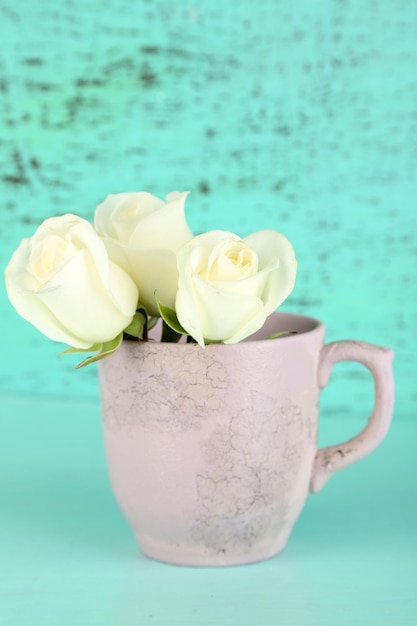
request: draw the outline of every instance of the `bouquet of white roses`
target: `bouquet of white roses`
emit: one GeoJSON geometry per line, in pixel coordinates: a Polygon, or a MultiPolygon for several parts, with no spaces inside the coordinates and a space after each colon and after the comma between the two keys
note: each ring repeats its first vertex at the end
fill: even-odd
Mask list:
{"type": "Polygon", "coordinates": [[[183,335],[203,346],[212,342],[237,343],[260,329],[266,319],[286,298],[294,287],[297,264],[292,246],[286,237],[274,230],[263,230],[242,239],[233,233],[217,230],[194,236],[187,224],[184,213],[184,205],[188,192],[168,194],[165,202],[147,192],[111,194],[95,209],[94,226],[76,215],[70,214],[46,219],[31,238],[23,239],[11,259],[5,271],[7,293],[11,302],[19,314],[49,338],[69,345],[67,352],[88,352],[94,354],[83,361],[80,366],[102,358],[117,349],[125,336],[147,341],[149,328],[162,316],[162,341],[178,341],[183,335]]]}

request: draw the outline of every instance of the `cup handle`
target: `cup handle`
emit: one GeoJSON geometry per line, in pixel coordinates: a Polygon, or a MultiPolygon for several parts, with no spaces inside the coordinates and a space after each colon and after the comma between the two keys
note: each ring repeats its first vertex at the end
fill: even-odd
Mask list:
{"type": "Polygon", "coordinates": [[[358,461],[368,455],[381,443],[388,431],[392,417],[394,401],[394,380],[392,367],[393,351],[387,348],[356,341],[337,341],[324,346],[321,352],[318,373],[318,383],[321,390],[327,385],[333,366],[340,361],[357,361],[369,369],[373,377],[375,386],[375,399],[372,414],[365,428],[355,437],[344,443],[318,449],[314,460],[310,487],[310,491],[314,493],[319,491],[334,473],[358,461]]]}

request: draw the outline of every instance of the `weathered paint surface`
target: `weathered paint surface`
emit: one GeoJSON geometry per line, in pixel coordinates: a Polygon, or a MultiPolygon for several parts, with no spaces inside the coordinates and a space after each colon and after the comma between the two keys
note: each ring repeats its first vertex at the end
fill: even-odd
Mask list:
{"type": "MultiPolygon", "coordinates": [[[[262,3],[197,1],[193,3],[112,0],[105,3],[77,0],[56,5],[45,0],[3,1],[0,10],[0,208],[1,266],[5,265],[20,238],[31,235],[41,219],[58,213],[75,212],[91,219],[95,205],[109,192],[144,189],[160,195],[175,189],[192,189],[187,205],[190,224],[196,232],[219,227],[245,234],[265,227],[281,230],[292,240],[300,263],[297,287],[284,308],[320,317],[328,326],[328,340],[350,338],[383,344],[395,349],[398,396],[397,416],[413,415],[416,403],[417,253],[417,3],[404,0],[400,8],[390,0],[327,0],[313,4],[266,0],[262,3]]],[[[72,360],[55,361],[60,347],[52,344],[14,314],[1,288],[2,347],[1,391],[7,393],[97,397],[96,369],[74,372],[72,360]]],[[[370,379],[364,369],[336,367],[333,391],[325,392],[323,400],[329,411],[351,412],[353,406],[369,411],[370,379]]]]}

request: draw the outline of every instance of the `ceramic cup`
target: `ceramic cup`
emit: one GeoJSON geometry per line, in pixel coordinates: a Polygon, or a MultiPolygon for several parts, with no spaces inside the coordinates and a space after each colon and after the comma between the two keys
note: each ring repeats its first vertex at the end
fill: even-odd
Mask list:
{"type": "Polygon", "coordinates": [[[270,558],[284,548],[309,492],[317,492],[332,474],[366,456],[381,442],[389,427],[393,408],[394,386],[391,362],[393,354],[390,349],[356,341],[341,341],[324,345],[325,328],[320,321],[300,315],[273,313],[261,330],[247,340],[235,345],[212,344],[202,348],[196,344],[124,341],[120,349],[99,363],[105,443],[110,477],[115,496],[144,554],[152,558],[181,565],[213,566],[242,564],[270,558]],[[369,369],[375,381],[375,399],[372,415],[362,432],[348,442],[317,450],[319,391],[327,384],[332,366],[340,360],[358,361],[369,369]],[[297,333],[274,339],[268,338],[279,331],[293,331],[297,333]]]}

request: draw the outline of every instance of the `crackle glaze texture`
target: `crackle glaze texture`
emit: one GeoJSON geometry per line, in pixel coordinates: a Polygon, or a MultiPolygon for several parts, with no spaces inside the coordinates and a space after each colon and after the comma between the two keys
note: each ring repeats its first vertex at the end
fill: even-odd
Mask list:
{"type": "MultiPolygon", "coordinates": [[[[345,465],[363,456],[354,440],[350,446],[351,460],[341,445],[334,461],[331,451],[316,455],[317,421],[320,383],[318,378],[325,327],[311,318],[273,313],[265,328],[250,340],[233,346],[209,345],[204,350],[197,345],[126,341],[118,351],[99,364],[105,439],[111,481],[117,499],[144,553],[153,558],[180,564],[201,565],[229,565],[266,559],[283,549],[308,494],[313,471],[318,478],[311,488],[316,491],[346,457],[345,465]],[[273,332],[291,327],[300,333],[275,340],[264,340],[273,332]]],[[[373,416],[378,430],[367,437],[369,450],[379,442],[388,426],[393,405],[386,399],[387,417],[373,416]]],[[[369,350],[379,350],[378,357],[383,359],[390,351],[369,346],[369,350]]],[[[336,357],[363,359],[361,354],[336,357]]]]}

